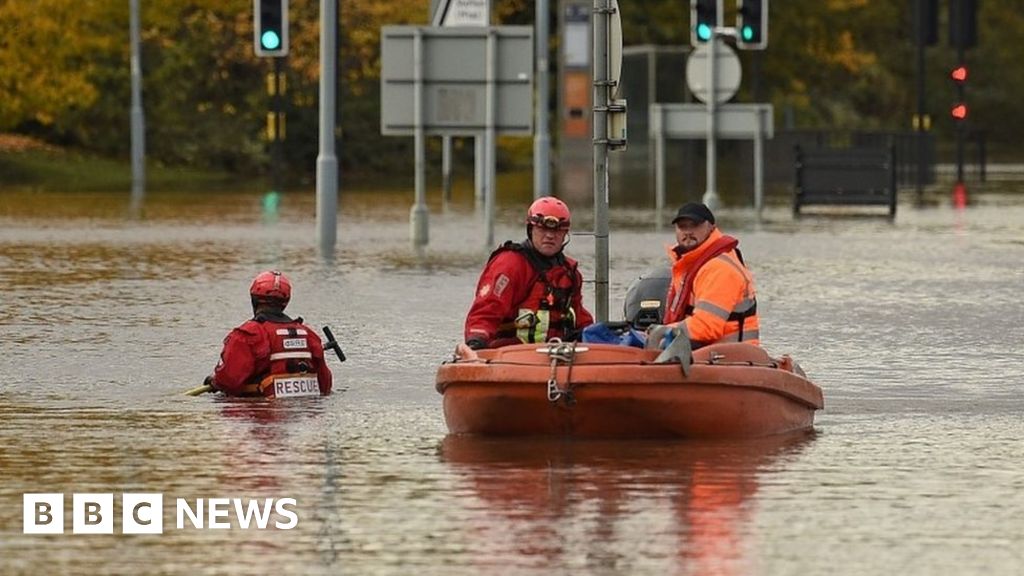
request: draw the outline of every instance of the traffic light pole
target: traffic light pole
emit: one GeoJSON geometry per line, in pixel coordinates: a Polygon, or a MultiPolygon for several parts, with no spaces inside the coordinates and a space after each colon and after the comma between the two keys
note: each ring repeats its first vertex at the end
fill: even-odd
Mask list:
{"type": "MultiPolygon", "coordinates": [[[[965,126],[966,118],[957,121],[956,140],[957,183],[962,183],[964,180],[964,150],[965,126]]],[[[966,103],[965,96],[965,81],[957,82],[957,101],[962,104],[966,103]]],[[[965,50],[962,42],[959,42],[957,49],[958,66],[965,67],[965,50]]]]}
{"type": "Polygon", "coordinates": [[[923,5],[927,0],[916,0],[915,4],[917,28],[916,33],[916,60],[917,110],[915,126],[917,146],[916,192],[918,206],[922,205],[924,200],[924,184],[926,177],[926,162],[925,117],[926,113],[925,76],[925,44],[924,19],[922,15],[923,5]]]}
{"type": "Polygon", "coordinates": [[[719,31],[716,27],[708,44],[708,55],[709,61],[707,69],[708,96],[706,100],[707,110],[706,164],[706,189],[702,199],[703,203],[713,210],[721,204],[717,193],[716,164],[717,143],[716,138],[717,131],[716,120],[717,96],[717,61],[716,50],[719,31]]]}
{"type": "Polygon", "coordinates": [[[277,57],[273,59],[273,87],[271,103],[271,107],[273,118],[271,149],[271,174],[272,192],[282,193],[283,136],[284,124],[285,124],[283,108],[282,85],[282,58],[277,57]]]}

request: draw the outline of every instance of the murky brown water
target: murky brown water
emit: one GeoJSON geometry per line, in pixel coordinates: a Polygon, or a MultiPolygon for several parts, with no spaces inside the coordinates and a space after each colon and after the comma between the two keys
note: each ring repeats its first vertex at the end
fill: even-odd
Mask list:
{"type": "MultiPolygon", "coordinates": [[[[166,194],[149,197],[140,216],[131,219],[125,194],[43,194],[0,192],[0,341],[0,535],[0,573],[551,574],[1020,574],[1024,567],[1024,467],[1021,463],[1024,403],[1024,185],[991,184],[967,211],[954,211],[942,195],[931,209],[901,205],[897,220],[816,217],[793,222],[785,206],[772,207],[759,225],[744,210],[721,213],[723,229],[738,236],[759,283],[764,342],[772,353],[791,353],[824,389],[827,405],[811,435],[731,443],[504,441],[446,438],[433,371],[455,345],[483,258],[482,226],[464,197],[446,214],[433,203],[430,248],[419,256],[408,245],[410,194],[342,194],[338,250],[330,260],[316,254],[313,194],[284,195],[277,214],[264,214],[260,194],[166,194]],[[284,269],[296,285],[291,311],[335,330],[350,360],[335,367],[339,393],[319,402],[275,404],[182,396],[214,366],[223,334],[249,314],[246,291],[251,276],[267,266],[284,269]],[[72,493],[163,493],[166,507],[163,535],[121,535],[83,535],[70,534],[72,493]],[[294,530],[175,528],[175,498],[295,498],[299,524],[294,530]],[[64,492],[67,532],[62,535],[22,535],[22,494],[64,492]]],[[[660,258],[671,234],[651,228],[651,212],[634,208],[613,210],[611,309],[618,315],[627,283],[660,258]]],[[[568,248],[592,276],[592,241],[579,235],[568,248]]],[[[524,201],[502,207],[502,222],[518,222],[524,201]]],[[[580,230],[587,228],[590,202],[574,202],[580,230]]],[[[520,225],[498,225],[498,238],[520,238],[520,225]]]]}

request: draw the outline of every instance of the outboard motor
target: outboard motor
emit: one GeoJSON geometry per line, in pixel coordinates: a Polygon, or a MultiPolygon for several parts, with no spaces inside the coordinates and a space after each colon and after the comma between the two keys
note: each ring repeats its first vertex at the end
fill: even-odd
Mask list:
{"type": "Polygon", "coordinates": [[[630,284],[628,288],[624,303],[624,318],[634,328],[642,331],[652,324],[661,324],[664,316],[665,308],[665,299],[672,276],[670,267],[666,265],[659,265],[648,270],[630,284]]]}

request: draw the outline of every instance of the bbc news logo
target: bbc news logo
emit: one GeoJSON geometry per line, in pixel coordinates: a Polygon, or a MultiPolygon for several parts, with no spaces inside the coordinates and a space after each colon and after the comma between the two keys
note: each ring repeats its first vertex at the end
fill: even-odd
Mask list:
{"type": "MultiPolygon", "coordinates": [[[[298,526],[298,515],[294,509],[297,503],[294,498],[272,498],[254,499],[232,498],[200,498],[193,501],[177,497],[175,505],[175,528],[214,529],[248,528],[289,530],[298,526]]],[[[162,534],[164,530],[164,498],[162,493],[123,493],[120,500],[121,534],[162,534]]],[[[114,534],[116,517],[114,493],[73,493],[72,498],[72,534],[114,534]]],[[[23,497],[23,534],[63,534],[65,530],[65,498],[63,493],[25,493],[23,497]]]]}

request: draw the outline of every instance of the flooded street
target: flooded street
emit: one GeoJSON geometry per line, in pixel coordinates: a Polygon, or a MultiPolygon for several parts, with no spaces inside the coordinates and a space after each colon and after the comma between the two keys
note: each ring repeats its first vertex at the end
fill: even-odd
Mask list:
{"type": "MultiPolygon", "coordinates": [[[[409,246],[410,193],[341,193],[336,254],[317,254],[314,193],[283,194],[278,205],[255,193],[153,194],[132,218],[126,194],[0,192],[0,342],[0,573],[471,575],[629,574],[730,575],[831,574],[1021,574],[1024,563],[1024,182],[991,183],[961,211],[940,194],[931,208],[914,208],[907,193],[895,220],[814,216],[793,220],[787,203],[769,207],[761,224],[748,209],[719,212],[720,228],[736,237],[757,282],[762,344],[774,355],[789,353],[824,391],[826,408],[817,415],[814,434],[740,442],[599,442],[496,440],[448,437],[433,376],[457,343],[487,249],[470,197],[442,212],[439,201],[431,205],[430,246],[420,255],[409,246]],[[275,403],[182,395],[213,370],[224,335],[251,315],[247,290],[253,275],[266,268],[281,268],[295,285],[289,311],[316,327],[331,326],[349,360],[328,359],[335,376],[335,394],[324,399],[275,403]],[[175,500],[295,498],[295,529],[201,529],[176,526],[175,500]],[[73,493],[114,494],[114,535],[71,534],[73,493]],[[121,535],[121,494],[162,493],[164,534],[121,535]],[[24,493],[64,493],[65,534],[22,534],[24,493]]],[[[662,261],[672,230],[655,228],[651,210],[612,206],[610,316],[620,320],[626,286],[644,270],[662,261]]],[[[496,240],[523,238],[526,199],[499,205],[496,240]]],[[[594,269],[592,237],[577,235],[567,249],[590,280],[594,269]]],[[[576,233],[591,228],[592,202],[570,200],[576,233]]],[[[593,285],[586,285],[584,299],[593,311],[593,285]]]]}

